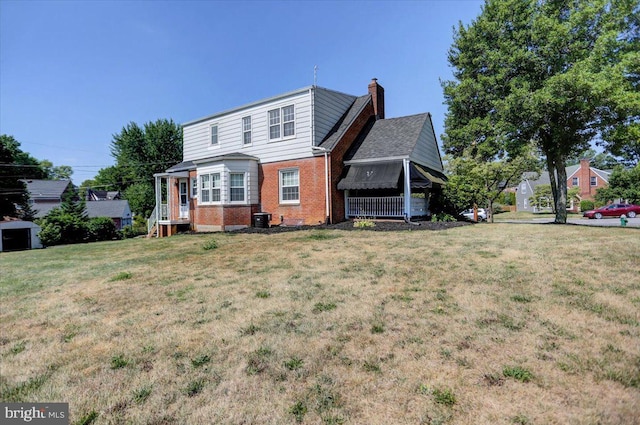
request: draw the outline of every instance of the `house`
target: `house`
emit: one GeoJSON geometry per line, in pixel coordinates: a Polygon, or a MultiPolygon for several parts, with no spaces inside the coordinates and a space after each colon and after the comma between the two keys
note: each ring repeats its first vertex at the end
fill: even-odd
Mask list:
{"type": "MultiPolygon", "coordinates": [[[[607,187],[609,178],[611,171],[601,170],[590,166],[590,159],[582,159],[578,165],[566,167],[567,183],[567,189],[580,188],[577,196],[579,200],[593,200],[597,189],[603,187],[607,187]]],[[[525,173],[521,182],[516,191],[516,205],[517,211],[525,211],[536,212],[536,207],[530,205],[529,198],[533,196],[535,187],[539,185],[550,185],[550,179],[547,172],[543,172],[536,180],[537,173],[525,173]]],[[[567,209],[578,212],[578,204],[573,202],[573,200],[569,200],[567,209]]]]}
{"type": "MultiPolygon", "coordinates": [[[[120,200],[120,192],[93,191],[90,188],[86,197],[87,201],[85,205],[88,218],[103,217],[110,217],[118,230],[132,224],[132,215],[128,200],[120,200]]],[[[33,210],[35,211],[35,218],[43,218],[53,209],[60,206],[67,195],[73,191],[72,183],[68,180],[23,180],[26,184],[33,210]]]]}
{"type": "Polygon", "coordinates": [[[34,249],[43,247],[38,235],[41,229],[38,225],[32,222],[4,217],[0,222],[0,252],[34,249]]]}
{"type": "Polygon", "coordinates": [[[88,218],[103,217],[109,217],[114,222],[116,229],[121,230],[125,227],[132,225],[132,214],[128,200],[105,200],[101,201],[94,201],[86,202],[85,207],[88,218]]]}
{"type": "Polygon", "coordinates": [[[39,180],[32,179],[23,181],[26,185],[27,190],[29,194],[31,206],[35,213],[35,218],[41,218],[45,216],[54,208],[58,207],[66,196],[73,191],[73,186],[71,180],[39,180]]]}
{"type": "Polygon", "coordinates": [[[116,200],[121,200],[121,195],[120,191],[110,191],[98,190],[87,188],[85,197],[86,201],[95,201],[116,200]]]}
{"type": "Polygon", "coordinates": [[[155,176],[156,208],[149,221],[150,234],[168,236],[182,229],[197,231],[230,230],[254,225],[257,217],[259,225],[308,225],[337,222],[357,216],[410,218],[429,215],[429,200],[433,191],[439,190],[446,180],[430,114],[385,119],[384,88],[373,78],[365,95],[355,96],[316,86],[310,86],[208,116],[183,124],[183,161],[155,176]]]}

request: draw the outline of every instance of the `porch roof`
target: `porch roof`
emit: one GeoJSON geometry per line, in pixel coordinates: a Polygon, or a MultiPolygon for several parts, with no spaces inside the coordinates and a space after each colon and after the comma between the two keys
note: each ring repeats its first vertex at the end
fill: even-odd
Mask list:
{"type": "Polygon", "coordinates": [[[392,162],[364,163],[350,165],[346,175],[338,184],[337,189],[342,190],[373,189],[384,189],[397,188],[403,165],[402,161],[390,161],[392,162]]]}

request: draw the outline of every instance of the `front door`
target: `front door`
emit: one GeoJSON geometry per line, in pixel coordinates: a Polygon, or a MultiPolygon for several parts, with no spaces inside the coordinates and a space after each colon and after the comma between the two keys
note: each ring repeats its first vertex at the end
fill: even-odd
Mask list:
{"type": "Polygon", "coordinates": [[[180,179],[179,184],[179,198],[180,198],[179,217],[181,219],[188,219],[189,217],[188,191],[188,185],[187,180],[180,179]]]}

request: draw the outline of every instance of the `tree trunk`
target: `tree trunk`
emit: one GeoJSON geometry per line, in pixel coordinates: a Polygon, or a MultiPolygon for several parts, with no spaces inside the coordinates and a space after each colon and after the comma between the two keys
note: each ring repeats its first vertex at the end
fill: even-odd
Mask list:
{"type": "Polygon", "coordinates": [[[565,160],[559,155],[552,156],[548,154],[547,161],[551,186],[554,200],[555,216],[555,223],[566,224],[567,218],[567,189],[565,160]]]}

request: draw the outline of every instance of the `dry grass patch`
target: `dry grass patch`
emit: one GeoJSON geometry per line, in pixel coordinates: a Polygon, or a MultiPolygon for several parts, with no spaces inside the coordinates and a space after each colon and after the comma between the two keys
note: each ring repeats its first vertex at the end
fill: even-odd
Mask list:
{"type": "Polygon", "coordinates": [[[640,239],[633,229],[605,229],[570,226],[500,225],[465,226],[440,232],[385,232],[316,230],[269,235],[251,234],[188,235],[162,239],[119,241],[0,255],[3,334],[0,339],[2,401],[63,401],[71,403],[71,422],[152,424],[185,423],[463,424],[472,423],[640,424],[640,282],[640,239]]]}

